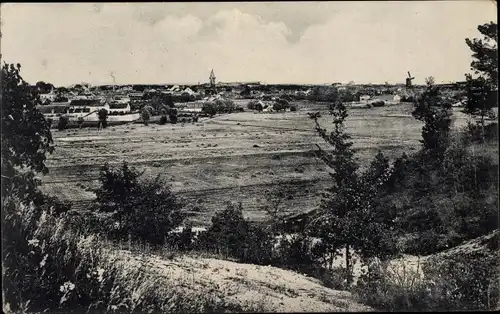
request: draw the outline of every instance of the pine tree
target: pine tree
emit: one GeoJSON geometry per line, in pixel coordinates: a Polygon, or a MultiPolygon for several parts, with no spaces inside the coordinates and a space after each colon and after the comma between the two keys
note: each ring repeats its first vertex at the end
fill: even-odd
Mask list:
{"type": "Polygon", "coordinates": [[[414,109],[412,114],[416,119],[424,122],[425,124],[422,129],[422,138],[423,150],[427,162],[431,163],[436,162],[440,163],[444,153],[449,143],[449,137],[451,125],[451,103],[444,101],[440,94],[439,88],[434,85],[434,79],[431,77],[426,79],[427,85],[425,90],[416,100],[414,104],[414,109]]]}
{"type": "Polygon", "coordinates": [[[344,123],[348,115],[347,110],[343,103],[337,102],[332,104],[330,112],[333,117],[334,129],[329,133],[318,123],[319,113],[310,114],[310,118],[314,120],[318,134],[330,145],[332,151],[325,151],[319,147],[319,156],[332,171],[333,186],[327,190],[323,199],[317,216],[310,222],[308,229],[313,230],[321,239],[321,246],[323,253],[330,256],[330,260],[339,253],[341,248],[345,248],[345,262],[347,273],[347,284],[352,281],[352,249],[364,248],[363,242],[373,235],[366,232],[365,216],[370,210],[363,193],[363,184],[357,172],[359,167],[358,162],[354,155],[353,144],[350,140],[350,136],[346,133],[344,123]]]}

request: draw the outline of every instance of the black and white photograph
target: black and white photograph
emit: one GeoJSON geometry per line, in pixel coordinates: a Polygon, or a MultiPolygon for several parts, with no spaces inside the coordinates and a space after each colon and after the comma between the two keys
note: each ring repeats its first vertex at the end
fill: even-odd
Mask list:
{"type": "Polygon", "coordinates": [[[487,0],[449,1],[365,1],[105,2],[1,3],[0,8],[1,203],[2,313],[232,313],[500,311],[497,1],[487,0]]]}

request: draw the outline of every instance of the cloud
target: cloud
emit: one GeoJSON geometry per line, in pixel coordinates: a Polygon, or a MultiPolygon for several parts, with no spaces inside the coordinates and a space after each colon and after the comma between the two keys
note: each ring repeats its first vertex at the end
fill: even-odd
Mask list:
{"type": "Polygon", "coordinates": [[[45,80],[60,86],[83,81],[99,84],[111,84],[110,71],[114,71],[117,83],[186,83],[206,82],[211,68],[215,70],[218,79],[225,81],[240,81],[257,80],[269,82],[322,83],[338,81],[375,82],[403,82],[409,69],[420,83],[427,76],[434,75],[437,81],[461,80],[469,70],[470,52],[464,41],[465,37],[478,37],[477,25],[497,19],[491,3],[485,1],[417,2],[373,2],[243,3],[204,4],[200,3],[143,3],[69,4],[2,4],[2,54],[7,62],[20,62],[23,66],[23,76],[30,82],[45,80]]]}

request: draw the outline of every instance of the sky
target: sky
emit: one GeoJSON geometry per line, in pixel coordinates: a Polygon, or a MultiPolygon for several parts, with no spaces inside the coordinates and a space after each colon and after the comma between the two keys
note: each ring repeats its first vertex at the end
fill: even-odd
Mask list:
{"type": "Polygon", "coordinates": [[[468,1],[453,1],[353,2],[287,2],[161,3],[10,3],[1,5],[1,45],[2,61],[22,64],[22,77],[32,84],[41,80],[60,86],[86,82],[94,85],[112,84],[114,75],[116,84],[192,84],[208,82],[210,70],[214,69],[217,80],[225,82],[258,81],[265,83],[284,83],[317,84],[353,81],[357,83],[404,83],[408,70],[415,77],[414,84],[425,83],[425,77],[434,76],[436,83],[464,80],[464,74],[470,72],[471,53],[464,39],[478,37],[477,25],[492,21],[497,22],[495,2],[488,0],[468,1]]]}

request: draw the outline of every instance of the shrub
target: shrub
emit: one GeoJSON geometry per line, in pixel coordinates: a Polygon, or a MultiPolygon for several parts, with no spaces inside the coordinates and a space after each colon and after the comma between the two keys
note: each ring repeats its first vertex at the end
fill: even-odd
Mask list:
{"type": "Polygon", "coordinates": [[[359,301],[378,310],[387,311],[398,311],[423,310],[427,309],[431,302],[432,295],[422,277],[421,269],[413,270],[404,267],[398,268],[385,263],[372,263],[368,266],[368,270],[363,272],[353,290],[359,301]]]}
{"type": "Polygon", "coordinates": [[[217,110],[215,104],[209,102],[205,102],[207,103],[204,103],[202,108],[202,112],[212,117],[217,113],[217,110]]]}
{"type": "Polygon", "coordinates": [[[98,115],[99,123],[98,127],[106,128],[107,126],[107,119],[109,114],[107,110],[105,109],[101,109],[98,111],[98,115]]]}
{"type": "Polygon", "coordinates": [[[172,109],[171,111],[170,109],[169,115],[169,119],[172,124],[176,124],[178,119],[177,115],[177,111],[176,109],[172,109]]]}
{"type": "Polygon", "coordinates": [[[243,217],[241,204],[237,207],[230,203],[228,203],[226,209],[216,213],[212,218],[212,224],[208,229],[204,238],[208,248],[214,250],[219,254],[223,254],[228,257],[232,257],[240,259],[243,258],[245,249],[245,240],[249,230],[249,224],[243,217]]]}
{"type": "Polygon", "coordinates": [[[271,264],[273,257],[273,246],[274,244],[272,236],[267,230],[260,226],[248,222],[243,217],[241,203],[238,207],[228,202],[226,209],[216,213],[212,219],[212,224],[198,242],[197,247],[214,253],[223,255],[227,258],[234,258],[242,262],[258,264],[271,264]]]}
{"type": "Polygon", "coordinates": [[[310,273],[315,268],[316,260],[313,251],[313,239],[304,234],[299,233],[299,234],[290,235],[289,237],[284,237],[279,244],[278,253],[277,253],[280,259],[280,264],[281,266],[305,273],[310,273]]]}
{"type": "Polygon", "coordinates": [[[469,136],[471,142],[477,143],[481,143],[484,141],[490,141],[498,139],[498,123],[495,122],[487,124],[483,127],[480,123],[473,123],[468,121],[466,128],[466,132],[469,136]]]}
{"type": "Polygon", "coordinates": [[[297,106],[293,105],[291,106],[290,107],[290,111],[294,112],[297,111],[297,106]]]}
{"type": "Polygon", "coordinates": [[[111,214],[112,225],[109,229],[109,235],[118,239],[127,239],[129,235],[134,239],[148,242],[154,245],[160,245],[164,243],[165,236],[182,222],[184,217],[180,210],[182,206],[179,201],[158,177],[154,180],[147,180],[139,181],[139,172],[125,163],[119,169],[113,170],[106,163],[101,169],[100,178],[101,186],[96,192],[97,197],[96,204],[99,211],[111,214]]]}
{"type": "Polygon", "coordinates": [[[290,108],[289,102],[287,100],[281,99],[277,99],[275,103],[273,105],[273,110],[278,111],[285,110],[289,108],[290,108]]]}
{"type": "Polygon", "coordinates": [[[167,117],[165,116],[161,116],[159,122],[160,125],[162,125],[166,124],[167,120],[167,117]]]}
{"type": "Polygon", "coordinates": [[[491,310],[499,307],[499,295],[498,284],[499,276],[497,251],[477,251],[470,253],[461,253],[451,256],[434,257],[425,261],[421,269],[409,270],[404,267],[398,269],[385,263],[373,264],[369,265],[368,270],[360,278],[353,291],[360,301],[379,310],[388,311],[444,311],[467,310],[491,310]]]}
{"type": "Polygon", "coordinates": [[[61,131],[67,128],[69,122],[69,118],[66,116],[60,116],[59,119],[58,126],[58,130],[61,131]]]}
{"type": "Polygon", "coordinates": [[[461,253],[453,256],[449,256],[440,259],[436,258],[430,260],[424,267],[425,275],[429,278],[433,299],[432,309],[441,310],[487,310],[498,309],[499,303],[499,288],[498,283],[500,279],[498,265],[498,251],[480,251],[471,253],[461,253]]]}
{"type": "Polygon", "coordinates": [[[147,126],[150,119],[151,115],[150,111],[146,108],[149,106],[147,106],[143,108],[141,112],[141,118],[144,124],[145,125],[147,126]]]}
{"type": "Polygon", "coordinates": [[[259,111],[259,112],[263,110],[263,108],[260,102],[255,100],[253,100],[248,103],[247,108],[251,110],[255,110],[259,111]]]}

